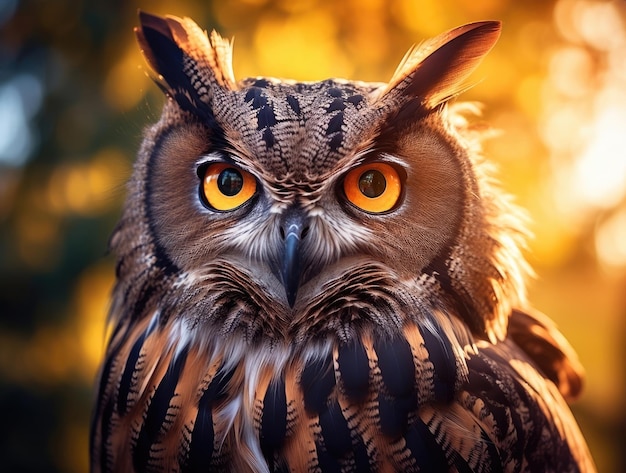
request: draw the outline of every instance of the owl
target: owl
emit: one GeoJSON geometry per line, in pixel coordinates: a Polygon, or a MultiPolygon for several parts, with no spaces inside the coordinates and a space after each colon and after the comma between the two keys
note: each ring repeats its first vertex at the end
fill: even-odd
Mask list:
{"type": "Polygon", "coordinates": [[[566,403],[582,390],[582,370],[571,347],[548,318],[530,309],[525,299],[525,281],[529,270],[521,253],[525,232],[519,213],[498,186],[480,154],[478,128],[471,124],[472,107],[451,100],[464,90],[466,79],[499,38],[499,21],[472,23],[449,31],[409,51],[387,84],[331,79],[312,83],[260,77],[236,81],[231,66],[231,44],[214,32],[208,35],[189,19],[139,13],[138,43],[167,99],[160,120],[146,130],[130,182],[123,215],[110,240],[118,262],[110,312],[111,333],[100,374],[90,438],[92,472],[588,472],[596,470],[581,433],[566,403]]]}

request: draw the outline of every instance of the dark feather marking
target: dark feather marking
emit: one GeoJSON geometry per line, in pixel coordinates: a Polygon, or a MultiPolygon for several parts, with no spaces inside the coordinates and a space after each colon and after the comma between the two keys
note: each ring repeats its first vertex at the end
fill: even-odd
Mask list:
{"type": "Polygon", "coordinates": [[[338,403],[336,399],[324,411],[319,414],[319,422],[322,436],[326,450],[335,458],[339,458],[343,456],[352,449],[351,431],[338,403]]]}
{"type": "MultiPolygon", "coordinates": [[[[151,201],[153,193],[153,188],[154,174],[157,167],[153,162],[160,155],[164,142],[174,127],[168,129],[163,131],[155,142],[147,163],[147,177],[145,185],[145,200],[143,204],[150,229],[150,235],[157,235],[157,223],[152,210],[154,207],[151,201]]],[[[156,238],[152,238],[153,248],[153,252],[156,258],[156,265],[163,270],[165,277],[179,272],[179,268],[172,262],[164,248],[160,244],[156,238]]],[[[141,313],[144,308],[135,304],[135,309],[141,309],[132,313],[141,313]]]]}
{"type": "Polygon", "coordinates": [[[201,400],[195,420],[189,444],[189,448],[188,455],[182,469],[183,473],[209,471],[213,454],[214,444],[214,434],[212,412],[212,407],[210,402],[203,402],[201,400]]]}
{"type": "Polygon", "coordinates": [[[140,11],[141,31],[146,42],[150,49],[148,56],[155,70],[163,77],[170,87],[182,87],[191,85],[189,78],[183,71],[183,61],[184,53],[181,48],[177,45],[164,19],[141,12],[140,11]]]}
{"type": "Polygon", "coordinates": [[[379,409],[380,429],[383,434],[395,439],[401,436],[406,430],[410,413],[417,407],[417,396],[398,398],[389,398],[386,396],[382,395],[378,397],[379,409]]]}
{"type": "Polygon", "coordinates": [[[112,417],[114,410],[114,399],[110,396],[105,400],[106,391],[111,388],[111,372],[116,362],[119,351],[124,344],[124,337],[115,345],[111,344],[115,339],[118,332],[124,328],[128,329],[128,325],[121,324],[117,324],[113,333],[110,339],[108,353],[100,377],[96,405],[101,411],[95,412],[91,420],[91,424],[89,441],[90,445],[90,452],[96,452],[96,443],[95,438],[98,422],[100,422],[101,430],[100,434],[101,442],[99,449],[100,455],[100,461],[103,472],[108,470],[104,468],[106,459],[105,456],[110,460],[110,456],[107,450],[107,443],[110,439],[112,424],[112,417]]]}
{"type": "Polygon", "coordinates": [[[160,431],[166,419],[167,413],[170,407],[170,400],[174,397],[179,378],[187,356],[187,349],[184,349],[181,353],[172,360],[164,376],[156,389],[149,406],[132,452],[133,460],[133,464],[136,470],[141,471],[145,470],[145,466],[150,460],[150,448],[157,439],[160,431]]]}
{"type": "Polygon", "coordinates": [[[226,396],[226,388],[232,377],[234,370],[226,373],[220,373],[213,378],[200,398],[198,405],[198,412],[194,424],[190,442],[188,456],[183,471],[188,472],[201,472],[210,470],[214,452],[214,434],[212,414],[213,406],[226,396]]]}
{"type": "MultiPolygon", "coordinates": [[[[420,327],[420,332],[424,341],[425,346],[428,352],[429,361],[434,365],[434,389],[435,399],[439,401],[451,401],[454,395],[456,380],[456,359],[450,342],[445,335],[436,336],[427,329],[420,327]]],[[[443,334],[443,331],[437,326],[438,332],[443,334]]]]}
{"type": "MultiPolygon", "coordinates": [[[[465,389],[487,402],[492,410],[492,415],[497,426],[506,430],[506,426],[509,421],[506,411],[510,408],[510,401],[505,390],[505,386],[501,385],[502,379],[502,374],[495,370],[490,359],[483,352],[478,355],[471,356],[468,361],[469,375],[468,383],[465,389]]],[[[520,424],[515,427],[521,432],[524,430],[520,424]]],[[[490,353],[490,357],[496,354],[490,353]]],[[[508,364],[508,360],[503,362],[508,364]]]]}
{"type": "Polygon", "coordinates": [[[342,131],[342,127],[344,123],[344,112],[339,112],[330,119],[326,131],[326,136],[330,135],[334,133],[342,131]]]}
{"type": "MultiPolygon", "coordinates": [[[[154,280],[156,278],[145,278],[143,283],[140,287],[138,296],[132,305],[132,310],[129,311],[133,320],[135,320],[145,315],[146,308],[151,306],[148,303],[153,296],[158,293],[161,288],[154,280]]],[[[133,285],[131,284],[128,288],[129,293],[132,289],[133,285]]],[[[148,272],[154,268],[150,268],[145,271],[148,272]]]]}
{"type": "Polygon", "coordinates": [[[374,349],[377,354],[378,364],[381,371],[381,375],[389,394],[394,397],[405,397],[411,395],[415,390],[415,381],[414,377],[415,367],[411,347],[405,338],[397,337],[390,339],[381,337],[377,337],[374,341],[374,349]]]}
{"type": "Polygon", "coordinates": [[[260,442],[262,450],[267,460],[273,459],[273,453],[283,445],[286,436],[287,428],[287,405],[284,378],[280,377],[270,383],[263,401],[263,408],[260,429],[260,442]]]}
{"type": "Polygon", "coordinates": [[[332,152],[337,151],[341,146],[344,140],[343,132],[342,134],[341,132],[336,134],[330,139],[329,143],[329,147],[332,152]]]}
{"type": "Polygon", "coordinates": [[[260,109],[268,104],[268,101],[262,89],[256,87],[252,87],[246,92],[245,99],[244,97],[245,102],[251,102],[251,105],[254,110],[260,109]]]}
{"type": "Polygon", "coordinates": [[[343,102],[345,101],[340,98],[335,98],[328,107],[326,111],[328,113],[330,113],[336,111],[343,111],[346,107],[345,103],[343,102]]]}
{"type": "MultiPolygon", "coordinates": [[[[519,455],[526,453],[527,460],[537,468],[547,465],[543,453],[546,447],[545,440],[545,432],[550,431],[549,438],[554,439],[559,439],[561,435],[550,417],[545,416],[538,400],[539,394],[521,380],[518,374],[510,365],[508,360],[496,353],[496,349],[492,349],[490,355],[495,361],[495,365],[507,373],[509,390],[504,393],[507,397],[507,404],[510,408],[511,421],[513,428],[518,434],[519,455]],[[528,406],[526,410],[515,408],[519,405],[528,406]],[[528,422],[533,427],[528,428],[528,422]],[[524,418],[527,414],[528,418],[524,418]]],[[[553,463],[548,463],[547,469],[553,468],[557,470],[571,458],[572,454],[566,442],[553,442],[549,449],[552,453],[549,458],[553,463]]],[[[502,377],[501,375],[493,379],[500,381],[502,377]]]]}
{"type": "MultiPolygon", "coordinates": [[[[536,398],[518,378],[518,376],[510,366],[508,359],[499,355],[496,348],[493,347],[482,351],[468,360],[470,375],[466,389],[473,395],[483,399],[485,414],[492,417],[496,426],[494,434],[499,438],[505,437],[510,430],[516,432],[516,443],[504,453],[510,458],[526,458],[531,470],[559,470],[573,457],[566,442],[545,442],[546,438],[558,439],[560,435],[554,431],[546,437],[546,432],[556,429],[549,419],[544,416],[536,398]],[[527,415],[529,419],[522,419],[527,415]],[[552,461],[546,463],[547,458],[552,461]],[[546,451],[551,452],[547,456],[546,451]]],[[[487,438],[486,442],[490,450],[491,461],[502,461],[492,441],[487,438]]]]}
{"type": "MultiPolygon", "coordinates": [[[[445,250],[435,257],[431,263],[424,269],[424,273],[431,275],[440,283],[441,287],[445,293],[451,296],[449,301],[456,310],[461,318],[469,325],[471,330],[476,333],[482,333],[484,326],[480,326],[479,318],[474,315],[475,310],[472,301],[472,297],[458,285],[453,285],[447,263],[449,260],[452,249],[449,245],[452,241],[448,241],[445,246],[445,250]]],[[[458,234],[460,222],[457,222],[454,234],[458,234]]]]}
{"type": "Polygon", "coordinates": [[[357,441],[355,445],[353,445],[354,463],[354,469],[351,471],[358,472],[363,472],[374,471],[375,461],[369,454],[365,444],[363,441],[357,441]]]}
{"type": "Polygon", "coordinates": [[[357,94],[351,96],[347,98],[347,101],[352,104],[357,108],[361,105],[364,100],[363,96],[359,94],[357,94]]]}
{"type": "Polygon", "coordinates": [[[126,413],[127,407],[128,396],[132,382],[133,373],[135,372],[135,367],[145,340],[146,338],[146,332],[144,331],[134,344],[127,358],[126,363],[120,382],[117,400],[117,411],[120,416],[126,413]]]}
{"type": "Polygon", "coordinates": [[[332,87],[328,89],[328,94],[332,97],[342,97],[343,93],[343,92],[340,88],[334,87],[332,87]]]}
{"type": "Polygon", "coordinates": [[[267,80],[262,78],[258,78],[260,79],[255,79],[254,83],[252,84],[256,87],[262,88],[266,88],[272,84],[267,80]]]}
{"type": "Polygon", "coordinates": [[[406,429],[410,412],[416,408],[418,402],[414,376],[415,368],[410,345],[404,338],[396,337],[391,339],[385,338],[376,338],[374,342],[374,348],[377,354],[378,362],[386,392],[381,392],[378,399],[379,403],[380,428],[383,433],[393,438],[399,437],[406,429]]]}
{"type": "Polygon", "coordinates": [[[272,148],[275,143],[275,138],[271,128],[266,128],[263,132],[263,139],[266,144],[267,148],[272,148]]]}
{"type": "Polygon", "coordinates": [[[310,361],[306,364],[302,372],[300,382],[304,398],[305,409],[311,414],[320,413],[327,409],[328,399],[336,383],[331,357],[310,361]]]}
{"type": "Polygon", "coordinates": [[[275,113],[273,108],[269,105],[265,105],[258,110],[257,115],[257,129],[260,130],[276,125],[277,121],[275,113]]]}
{"type": "MultiPolygon", "coordinates": [[[[123,268],[127,263],[127,261],[123,258],[119,258],[116,262],[115,266],[115,270],[114,274],[115,274],[116,281],[118,281],[123,278],[122,277],[122,272],[123,268]]],[[[109,242],[108,247],[107,253],[109,253],[113,251],[111,242],[109,242]]],[[[117,233],[118,229],[118,228],[116,228],[113,233],[113,234],[117,233]]],[[[119,227],[120,223],[118,226],[119,227]]]]}
{"type": "Polygon", "coordinates": [[[446,458],[447,462],[452,466],[453,465],[458,468],[459,473],[471,473],[472,471],[466,460],[460,456],[456,450],[451,445],[446,434],[449,433],[449,427],[444,426],[444,424],[440,422],[434,422],[434,432],[432,432],[433,422],[433,418],[426,424],[429,428],[429,430],[432,434],[433,438],[446,458]]]}
{"type": "Polygon", "coordinates": [[[110,444],[110,440],[111,432],[113,427],[112,422],[112,418],[114,410],[114,403],[112,398],[107,401],[102,410],[102,416],[100,417],[101,433],[100,458],[100,467],[102,472],[106,472],[111,470],[112,459],[109,448],[107,448],[110,444]]]}
{"type": "Polygon", "coordinates": [[[360,341],[354,339],[339,347],[337,361],[339,366],[338,369],[341,375],[343,390],[346,396],[353,402],[361,402],[365,400],[369,393],[369,377],[370,373],[369,362],[365,349],[360,341]]]}
{"type": "Polygon", "coordinates": [[[488,452],[486,461],[487,461],[491,464],[491,468],[486,471],[497,472],[503,471],[503,467],[500,455],[497,447],[494,442],[490,439],[488,435],[483,428],[479,425],[481,432],[480,436],[481,436],[482,441],[486,447],[488,452]]]}
{"type": "Polygon", "coordinates": [[[316,444],[317,449],[316,451],[317,459],[317,463],[319,467],[319,471],[321,471],[324,473],[342,473],[345,471],[340,463],[339,458],[335,457],[328,451],[316,444]]]}
{"type": "Polygon", "coordinates": [[[440,472],[449,471],[450,466],[441,447],[437,442],[434,436],[421,419],[417,418],[414,423],[410,426],[405,436],[404,435],[407,447],[411,452],[412,456],[416,461],[420,471],[435,472],[440,472]]]}
{"type": "Polygon", "coordinates": [[[297,98],[295,96],[291,95],[287,95],[286,98],[287,102],[296,115],[299,116],[301,115],[301,111],[299,102],[297,98]]]}
{"type": "Polygon", "coordinates": [[[141,33],[150,51],[144,52],[154,68],[166,81],[169,88],[166,92],[175,100],[182,109],[200,117],[207,121],[212,121],[212,113],[209,107],[198,95],[198,89],[203,86],[197,82],[198,88],[192,82],[192,78],[187,73],[184,61],[187,56],[183,50],[176,43],[170,31],[166,20],[140,11],[141,33]]]}
{"type": "MultiPolygon", "coordinates": [[[[97,398],[97,406],[101,406],[103,401],[104,401],[105,393],[110,386],[111,378],[111,370],[113,366],[114,362],[117,357],[118,352],[122,344],[117,344],[119,345],[110,351],[103,366],[99,382],[100,382],[98,389],[97,398]]],[[[92,422],[95,422],[95,416],[92,422]]],[[[122,325],[120,324],[118,328],[122,325]]]]}

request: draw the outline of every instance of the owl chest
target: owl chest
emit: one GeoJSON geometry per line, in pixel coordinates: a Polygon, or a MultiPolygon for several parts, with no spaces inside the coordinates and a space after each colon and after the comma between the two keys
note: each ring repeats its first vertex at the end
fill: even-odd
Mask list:
{"type": "Polygon", "coordinates": [[[415,462],[416,438],[421,438],[420,430],[429,429],[419,413],[423,404],[451,401],[459,381],[459,370],[449,342],[415,326],[410,326],[400,335],[391,338],[368,335],[343,343],[324,343],[292,349],[266,348],[239,349],[225,345],[173,348],[165,354],[156,348],[164,346],[166,334],[158,331],[139,337],[111,357],[110,372],[102,374],[112,387],[95,439],[101,443],[101,471],[153,471],[165,470],[178,471],[385,471],[410,471],[415,462]]]}

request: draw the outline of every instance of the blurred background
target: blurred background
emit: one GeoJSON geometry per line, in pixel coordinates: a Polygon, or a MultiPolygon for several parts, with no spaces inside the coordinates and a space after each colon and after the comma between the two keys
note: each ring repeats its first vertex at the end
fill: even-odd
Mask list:
{"type": "Polygon", "coordinates": [[[235,38],[234,68],[236,76],[267,75],[314,81],[334,76],[386,82],[407,49],[414,43],[462,23],[484,19],[501,19],[505,24],[500,42],[472,77],[476,85],[462,97],[484,103],[483,119],[501,132],[485,143],[486,154],[498,165],[503,185],[533,217],[528,257],[539,275],[529,288],[532,304],[553,317],[576,349],[588,373],[585,393],[573,407],[601,472],[625,471],[626,250],[626,1],[557,0],[430,0],[302,0],[160,1],[114,0],[0,0],[0,411],[0,455],[3,472],[82,472],[88,465],[88,430],[93,382],[103,350],[108,297],[113,281],[113,260],[106,254],[107,240],[120,213],[125,187],[144,126],[157,120],[164,98],[149,78],[132,33],[138,7],[155,13],[192,17],[204,27],[235,38]]]}

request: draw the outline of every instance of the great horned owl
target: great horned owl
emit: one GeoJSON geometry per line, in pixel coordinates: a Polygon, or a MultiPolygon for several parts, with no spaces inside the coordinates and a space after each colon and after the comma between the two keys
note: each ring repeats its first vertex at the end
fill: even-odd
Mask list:
{"type": "Polygon", "coordinates": [[[440,35],[409,52],[387,84],[332,79],[310,83],[261,78],[235,80],[231,66],[231,45],[214,32],[209,37],[192,20],[141,14],[136,34],[144,55],[167,98],[160,121],[147,130],[130,183],[124,214],[110,241],[118,260],[110,318],[112,331],[101,373],[91,439],[93,472],[222,471],[238,472],[591,471],[595,469],[581,434],[563,398],[574,398],[581,388],[581,370],[572,349],[548,319],[527,309],[524,282],[527,268],[519,249],[524,234],[514,208],[486,171],[461,105],[448,102],[464,88],[464,81],[498,39],[501,24],[491,21],[469,24],[440,35]]]}

